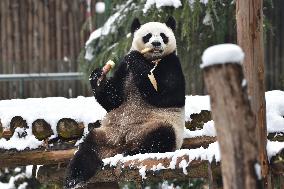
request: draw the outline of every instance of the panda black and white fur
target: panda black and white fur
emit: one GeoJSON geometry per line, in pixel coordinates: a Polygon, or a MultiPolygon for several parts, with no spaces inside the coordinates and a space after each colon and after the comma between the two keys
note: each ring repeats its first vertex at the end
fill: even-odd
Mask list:
{"type": "Polygon", "coordinates": [[[112,78],[104,78],[98,87],[97,80],[103,74],[100,68],[94,70],[90,77],[90,80],[94,95],[98,102],[107,110],[107,114],[101,122],[101,127],[92,130],[81,145],[69,164],[65,184],[66,188],[72,188],[77,184],[86,181],[95,174],[97,170],[101,168],[102,164],[102,159],[120,153],[127,155],[131,155],[139,153],[149,153],[173,151],[180,148],[183,140],[184,122],[185,88],[185,84],[184,77],[179,60],[176,54],[176,40],[173,32],[176,26],[174,18],[170,17],[166,23],[155,22],[151,22],[141,25],[138,19],[134,19],[131,27],[131,31],[134,35],[131,49],[119,65],[112,78]],[[149,80],[148,75],[155,64],[151,61],[161,59],[157,66],[153,71],[157,84],[157,92],[149,80]],[[139,53],[146,47],[154,48],[154,50],[145,54],[139,53]]]}

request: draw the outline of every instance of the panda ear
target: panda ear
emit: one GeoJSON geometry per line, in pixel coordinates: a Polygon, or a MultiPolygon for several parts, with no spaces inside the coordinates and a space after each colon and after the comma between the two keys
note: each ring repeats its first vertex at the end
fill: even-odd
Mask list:
{"type": "Polygon", "coordinates": [[[167,18],[169,19],[166,21],[166,25],[174,31],[176,28],[176,22],[174,18],[174,17],[171,16],[167,18]]]}
{"type": "Polygon", "coordinates": [[[139,29],[141,25],[139,19],[138,18],[134,18],[134,19],[131,26],[131,32],[132,34],[137,30],[139,29]]]}

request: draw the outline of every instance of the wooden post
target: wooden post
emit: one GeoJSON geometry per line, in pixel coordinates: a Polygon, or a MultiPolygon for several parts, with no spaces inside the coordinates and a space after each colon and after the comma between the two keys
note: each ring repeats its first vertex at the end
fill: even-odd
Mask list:
{"type": "MultiPolygon", "coordinates": [[[[255,169],[258,164],[258,160],[257,141],[255,137],[255,120],[249,104],[248,96],[242,85],[243,79],[243,74],[241,64],[227,62],[226,64],[222,64],[217,61],[216,64],[208,66],[203,68],[204,74],[205,84],[210,95],[212,114],[217,133],[217,138],[219,142],[221,151],[221,166],[224,189],[257,189],[258,187],[257,173],[255,169]]],[[[221,48],[219,52],[215,49],[207,54],[217,54],[218,57],[224,57],[224,48],[221,48]]],[[[230,57],[233,55],[229,55],[226,57],[230,57]]]]}
{"type": "Polygon", "coordinates": [[[236,8],[237,28],[237,37],[239,46],[244,50],[245,54],[244,64],[243,64],[245,76],[247,80],[248,84],[248,93],[250,97],[251,108],[255,115],[257,135],[258,142],[259,158],[261,166],[261,172],[265,182],[267,185],[267,176],[269,171],[268,164],[266,148],[267,141],[266,114],[265,94],[264,71],[264,58],[263,35],[263,0],[256,0],[252,1],[244,0],[237,0],[236,8]]]}

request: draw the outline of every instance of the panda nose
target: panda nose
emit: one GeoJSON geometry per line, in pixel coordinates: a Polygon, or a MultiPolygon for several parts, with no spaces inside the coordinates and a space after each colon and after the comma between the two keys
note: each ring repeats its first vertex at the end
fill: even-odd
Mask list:
{"type": "Polygon", "coordinates": [[[161,45],[161,43],[157,41],[155,41],[151,43],[154,47],[160,47],[161,45]]]}

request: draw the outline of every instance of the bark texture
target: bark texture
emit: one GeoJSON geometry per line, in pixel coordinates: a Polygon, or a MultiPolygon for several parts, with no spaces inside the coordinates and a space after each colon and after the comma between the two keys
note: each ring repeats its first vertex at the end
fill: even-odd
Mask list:
{"type": "Polygon", "coordinates": [[[267,141],[266,138],[267,134],[266,121],[266,110],[265,97],[264,64],[264,56],[263,33],[263,0],[255,0],[251,1],[245,0],[237,0],[236,7],[237,29],[237,37],[238,45],[242,48],[245,53],[245,57],[243,66],[244,68],[244,73],[248,83],[248,93],[250,97],[251,108],[254,113],[256,122],[258,144],[259,156],[261,167],[262,173],[262,177],[266,178],[269,171],[268,164],[266,148],[267,141]]]}
{"type": "Polygon", "coordinates": [[[217,138],[220,144],[222,161],[221,162],[224,189],[257,189],[258,185],[257,176],[254,168],[258,161],[258,153],[255,126],[255,122],[253,114],[251,110],[247,94],[242,86],[243,74],[241,65],[232,63],[224,64],[206,67],[204,70],[204,77],[206,86],[210,96],[213,120],[214,120],[217,133],[217,138]]]}

